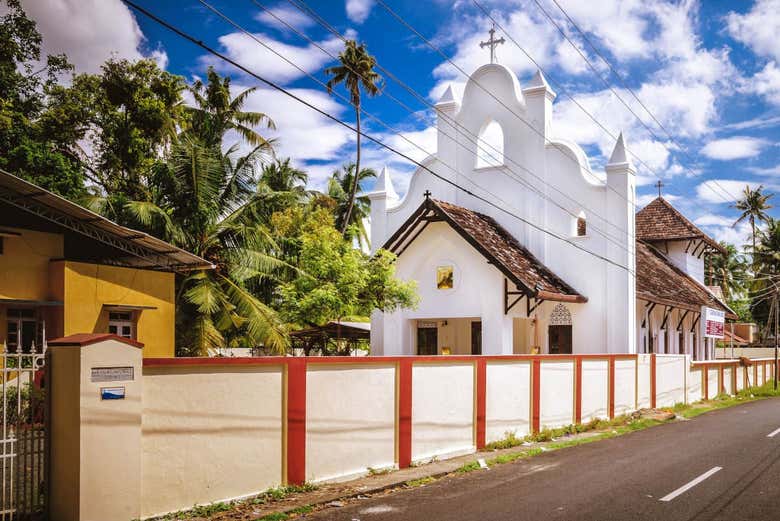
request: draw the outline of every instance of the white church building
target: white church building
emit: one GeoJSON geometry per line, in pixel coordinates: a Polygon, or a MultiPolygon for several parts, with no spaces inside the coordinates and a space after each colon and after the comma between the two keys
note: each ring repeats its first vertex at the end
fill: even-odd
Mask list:
{"type": "Polygon", "coordinates": [[[660,197],[640,211],[636,206],[636,173],[620,135],[603,173],[592,172],[587,155],[578,145],[557,134],[553,113],[555,94],[539,71],[522,87],[512,70],[493,62],[477,69],[470,77],[459,99],[450,86],[437,104],[437,149],[414,173],[403,201],[397,196],[387,167],[378,178],[375,191],[370,193],[372,249],[385,248],[397,254],[396,276],[418,281],[419,307],[386,313],[374,312],[371,323],[371,355],[634,353],[690,353],[696,359],[712,358],[715,339],[703,337],[701,313],[710,308],[733,319],[733,312],[704,285],[704,257],[721,247],[660,197]]]}

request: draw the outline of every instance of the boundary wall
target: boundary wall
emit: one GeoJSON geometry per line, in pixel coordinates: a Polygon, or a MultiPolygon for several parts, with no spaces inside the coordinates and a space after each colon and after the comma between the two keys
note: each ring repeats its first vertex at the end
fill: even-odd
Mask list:
{"type": "MultiPolygon", "coordinates": [[[[131,399],[139,402],[137,427],[141,443],[136,443],[139,461],[137,517],[145,518],[216,501],[244,498],[281,484],[343,480],[386,468],[404,468],[413,464],[473,452],[510,434],[520,437],[533,432],[601,418],[611,418],[643,408],[689,403],[761,384],[772,379],[774,360],[756,359],[748,367],[735,360],[692,361],[686,355],[603,355],[541,355],[330,358],[326,357],[196,358],[145,359],[131,399]]],[[[96,403],[110,412],[113,402],[90,402],[94,416],[96,403]]],[[[101,424],[107,440],[116,428],[107,422],[101,424]]],[[[100,494],[112,487],[103,480],[100,494]]],[[[112,356],[111,364],[123,363],[112,356]]]]}

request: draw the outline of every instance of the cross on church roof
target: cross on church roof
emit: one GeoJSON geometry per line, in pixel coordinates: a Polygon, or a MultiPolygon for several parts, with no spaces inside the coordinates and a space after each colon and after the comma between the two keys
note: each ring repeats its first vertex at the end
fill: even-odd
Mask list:
{"type": "Polygon", "coordinates": [[[661,197],[662,193],[662,187],[664,187],[666,185],[659,179],[655,185],[657,187],[658,191],[658,196],[661,197]]]}
{"type": "Polygon", "coordinates": [[[480,42],[480,48],[490,47],[490,64],[494,63],[495,59],[495,47],[506,42],[503,37],[496,39],[494,38],[495,32],[495,25],[494,23],[489,31],[490,37],[487,42],[480,42]]]}

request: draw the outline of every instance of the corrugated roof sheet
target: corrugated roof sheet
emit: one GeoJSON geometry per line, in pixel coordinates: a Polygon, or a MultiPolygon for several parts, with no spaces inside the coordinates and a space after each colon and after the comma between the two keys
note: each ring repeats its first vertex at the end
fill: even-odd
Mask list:
{"type": "Polygon", "coordinates": [[[104,242],[127,253],[126,263],[131,266],[176,271],[182,271],[213,268],[212,264],[204,259],[145,233],[122,226],[55,194],[0,169],[0,200],[12,205],[21,210],[29,212],[44,218],[53,223],[94,239],[104,242]]]}

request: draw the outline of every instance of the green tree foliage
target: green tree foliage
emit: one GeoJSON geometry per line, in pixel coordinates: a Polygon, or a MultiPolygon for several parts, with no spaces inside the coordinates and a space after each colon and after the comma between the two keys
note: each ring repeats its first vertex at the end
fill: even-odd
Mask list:
{"type": "Polygon", "coordinates": [[[271,129],[275,128],[274,122],[264,113],[242,110],[247,99],[257,88],[250,88],[231,98],[230,78],[220,76],[213,68],[209,66],[206,84],[198,79],[189,89],[195,101],[195,107],[185,107],[189,117],[189,132],[196,136],[207,146],[220,147],[228,131],[233,131],[251,146],[270,150],[268,141],[256,131],[254,127],[263,126],[271,129]]]}
{"type": "Polygon", "coordinates": [[[747,219],[750,224],[752,239],[752,252],[756,253],[757,241],[757,223],[763,222],[767,222],[769,218],[767,211],[773,207],[768,204],[768,200],[772,198],[773,194],[765,194],[763,191],[763,184],[754,190],[747,185],[743,191],[742,198],[737,201],[732,207],[742,212],[733,225],[734,226],[747,219]]]}
{"type": "MultiPolygon", "coordinates": [[[[374,69],[376,65],[376,59],[368,53],[365,44],[359,44],[353,40],[346,40],[344,49],[339,53],[340,65],[325,69],[325,73],[330,76],[326,87],[331,93],[336,85],[344,84],[355,111],[356,123],[356,152],[355,171],[361,172],[361,111],[362,91],[371,96],[375,96],[380,93],[383,79],[374,69]]],[[[342,234],[347,234],[347,228],[352,221],[351,216],[358,188],[359,176],[355,176],[348,192],[347,205],[344,211],[344,217],[339,228],[342,234]]]]}
{"type": "Polygon", "coordinates": [[[66,120],[53,125],[51,119],[44,117],[47,106],[47,93],[56,86],[57,76],[71,69],[64,55],[41,57],[42,38],[34,22],[26,16],[18,0],[6,0],[7,11],[0,19],[0,167],[45,188],[70,198],[76,198],[83,193],[84,173],[79,161],[68,151],[77,138],[66,120]]]}
{"type": "Polygon", "coordinates": [[[725,253],[712,254],[706,258],[706,270],[709,280],[709,285],[714,286],[719,286],[722,290],[724,296],[728,301],[741,298],[744,293],[748,270],[748,265],[744,258],[734,245],[721,242],[721,246],[725,249],[725,253]]]}
{"type": "Polygon", "coordinates": [[[299,326],[321,326],[328,322],[368,317],[373,309],[387,311],[416,306],[418,300],[415,281],[401,281],[394,276],[394,255],[383,250],[371,257],[352,247],[333,226],[331,218],[323,217],[322,211],[316,211],[304,221],[299,239],[298,267],[301,272],[291,281],[280,286],[281,301],[280,306],[282,315],[286,321],[299,326]]]}
{"type": "Polygon", "coordinates": [[[357,184],[357,193],[363,193],[365,181],[376,177],[376,173],[373,169],[365,168],[361,170],[359,176],[355,177],[356,163],[350,163],[345,165],[339,170],[334,171],[328,183],[327,190],[327,195],[335,201],[335,224],[338,229],[343,231],[345,238],[351,241],[356,240],[361,247],[369,246],[368,241],[368,235],[364,221],[370,214],[370,201],[366,195],[354,197],[354,205],[350,212],[350,205],[352,201],[351,191],[357,184]]]}
{"type": "Polygon", "coordinates": [[[176,139],[177,129],[184,121],[182,97],[185,86],[183,78],[164,71],[152,60],[129,61],[112,59],[103,64],[100,74],[76,74],[70,86],[55,86],[51,91],[50,119],[80,122],[78,132],[88,145],[82,148],[76,145],[72,152],[73,156],[79,157],[90,175],[90,179],[100,187],[108,199],[93,201],[93,205],[102,206],[103,213],[120,221],[125,221],[122,211],[125,201],[147,201],[152,199],[150,178],[156,165],[162,161],[176,139]]]}
{"type": "Polygon", "coordinates": [[[282,353],[287,347],[286,329],[274,309],[259,298],[252,290],[252,286],[293,268],[273,255],[278,249],[259,215],[263,212],[263,197],[254,190],[256,156],[264,145],[241,157],[233,148],[223,157],[218,151],[190,137],[183,137],[174,144],[169,161],[156,172],[159,189],[156,202],[127,202],[127,210],[143,225],[156,229],[157,233],[175,244],[212,262],[216,269],[194,272],[179,282],[177,293],[177,344],[183,354],[203,354],[210,348],[229,346],[253,347],[260,344],[282,353]]]}

